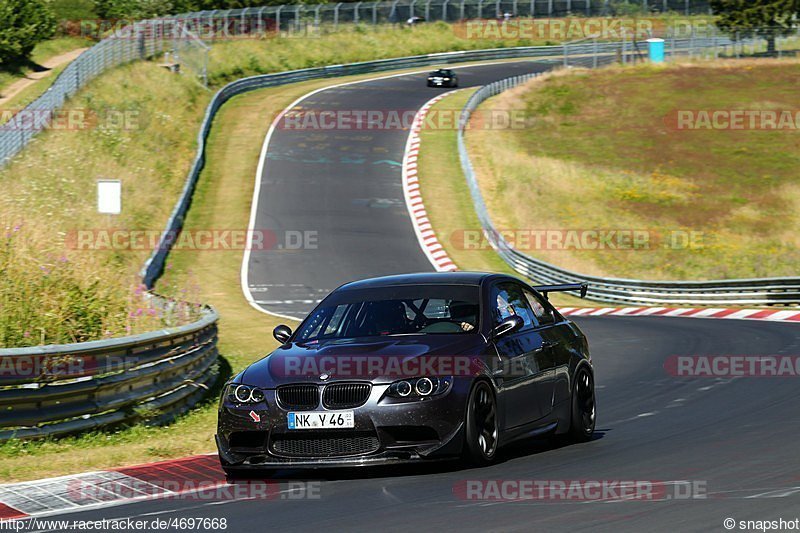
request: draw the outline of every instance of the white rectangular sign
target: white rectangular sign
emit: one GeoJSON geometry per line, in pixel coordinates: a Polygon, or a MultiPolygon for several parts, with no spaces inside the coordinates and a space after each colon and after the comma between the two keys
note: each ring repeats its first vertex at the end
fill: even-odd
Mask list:
{"type": "Polygon", "coordinates": [[[104,214],[120,214],[121,210],[121,180],[109,180],[103,179],[97,181],[97,188],[98,192],[97,199],[98,212],[104,214]]]}

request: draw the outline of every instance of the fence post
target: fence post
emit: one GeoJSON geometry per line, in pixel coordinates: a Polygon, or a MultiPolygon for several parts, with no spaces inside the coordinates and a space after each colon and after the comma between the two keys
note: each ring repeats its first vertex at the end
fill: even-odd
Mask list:
{"type": "Polygon", "coordinates": [[[717,33],[716,26],[712,26],[712,34],[714,53],[714,58],[717,59],[719,58],[719,52],[717,38],[717,33]]]}
{"type": "Polygon", "coordinates": [[[430,21],[430,0],[428,0],[425,5],[425,19],[426,21],[430,21]]]}
{"type": "Polygon", "coordinates": [[[460,15],[459,20],[464,20],[465,18],[465,0],[462,0],[461,4],[460,5],[460,15]]]}
{"type": "Polygon", "coordinates": [[[277,8],[275,15],[276,17],[276,30],[279,34],[281,30],[281,10],[282,10],[284,6],[282,5],[277,8]]]}
{"type": "Polygon", "coordinates": [[[373,25],[377,25],[378,21],[378,14],[377,10],[378,6],[378,2],[376,1],[377,2],[373,2],[372,11],[372,21],[373,25]]]}
{"type": "Polygon", "coordinates": [[[334,30],[338,30],[339,16],[339,9],[342,4],[341,1],[334,6],[334,30]]]}
{"type": "Polygon", "coordinates": [[[592,12],[591,5],[591,0],[586,0],[585,11],[586,9],[586,16],[589,17],[590,17],[592,12]]]}
{"type": "Polygon", "coordinates": [[[530,0],[530,16],[532,19],[535,15],[535,1],[537,0],[530,0]]]}
{"type": "Polygon", "coordinates": [[[598,46],[597,37],[593,38],[593,68],[597,68],[598,66],[598,46]]]}
{"type": "Polygon", "coordinates": [[[483,0],[478,0],[478,17],[479,19],[483,18],[482,13],[483,4],[483,0]]]}
{"type": "Polygon", "coordinates": [[[553,0],[548,0],[548,17],[552,17],[553,13],[553,0]]]}
{"type": "Polygon", "coordinates": [[[566,8],[567,14],[571,14],[572,4],[572,0],[566,0],[566,8]]]}
{"type": "Polygon", "coordinates": [[[565,68],[568,67],[568,44],[565,42],[563,45],[563,65],[565,68]]]}
{"type": "Polygon", "coordinates": [[[359,8],[362,2],[361,3],[360,1],[355,3],[354,7],[353,18],[353,22],[354,24],[358,24],[359,20],[359,8]]]}
{"type": "Polygon", "coordinates": [[[690,0],[685,0],[685,14],[687,17],[690,13],[690,0]]]}

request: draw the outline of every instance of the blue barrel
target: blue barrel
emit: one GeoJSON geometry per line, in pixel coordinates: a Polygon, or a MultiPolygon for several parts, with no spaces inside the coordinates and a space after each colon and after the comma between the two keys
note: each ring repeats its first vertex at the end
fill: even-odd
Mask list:
{"type": "Polygon", "coordinates": [[[647,40],[649,47],[649,57],[652,63],[663,63],[665,60],[665,40],[660,38],[652,38],[647,40]]]}

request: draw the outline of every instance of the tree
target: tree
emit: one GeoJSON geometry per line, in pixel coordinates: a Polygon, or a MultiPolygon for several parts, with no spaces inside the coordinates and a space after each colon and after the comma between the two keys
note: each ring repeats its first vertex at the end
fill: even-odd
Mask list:
{"type": "Polygon", "coordinates": [[[775,41],[777,37],[793,33],[792,28],[800,14],[800,0],[711,0],[711,7],[718,16],[717,26],[730,33],[737,32],[742,36],[760,35],[768,41],[768,53],[773,54],[776,49],[775,41]]]}
{"type": "Polygon", "coordinates": [[[26,60],[37,43],[49,39],[54,33],[57,21],[44,0],[1,0],[0,5],[0,64],[17,62],[26,60]]]}

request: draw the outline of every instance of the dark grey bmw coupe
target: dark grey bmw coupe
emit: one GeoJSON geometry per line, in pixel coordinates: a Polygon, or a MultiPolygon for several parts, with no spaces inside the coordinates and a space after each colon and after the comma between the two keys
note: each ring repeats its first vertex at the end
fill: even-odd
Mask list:
{"type": "Polygon", "coordinates": [[[585,295],[586,284],[533,287],[513,277],[499,274],[458,272],[390,276],[349,283],[331,292],[293,332],[286,326],[278,326],[273,333],[282,346],[229,380],[221,397],[216,439],[221,463],[227,473],[250,469],[367,465],[461,457],[481,466],[493,462],[500,446],[519,439],[550,433],[581,442],[591,439],[595,425],[594,372],[585,336],[574,323],[564,318],[548,301],[547,294],[554,291],[575,291],[585,295]]]}

